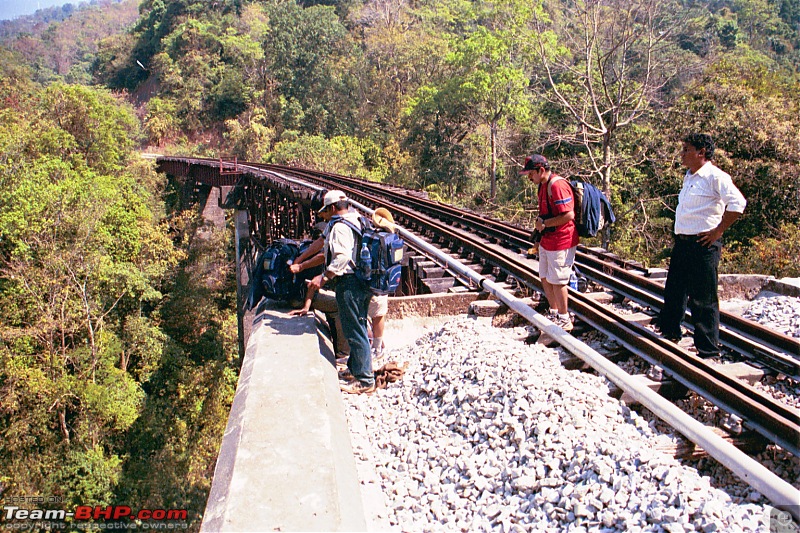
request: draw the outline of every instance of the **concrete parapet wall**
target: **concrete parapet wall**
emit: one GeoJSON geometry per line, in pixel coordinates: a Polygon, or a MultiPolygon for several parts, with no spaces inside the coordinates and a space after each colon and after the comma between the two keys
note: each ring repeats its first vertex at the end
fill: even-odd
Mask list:
{"type": "Polygon", "coordinates": [[[757,296],[760,292],[765,291],[786,296],[800,297],[800,278],[788,278],[776,279],[772,276],[751,274],[727,274],[719,276],[720,298],[726,299],[735,298],[742,298],[751,300],[757,296]]]}
{"type": "Polygon", "coordinates": [[[246,351],[234,400],[217,462],[212,487],[201,528],[205,532],[285,531],[363,531],[367,528],[356,469],[335,368],[321,353],[313,317],[290,318],[283,312],[266,309],[257,315],[246,351]]]}
{"type": "Polygon", "coordinates": [[[780,279],[771,279],[765,284],[764,289],[779,294],[787,296],[800,297],[800,278],[784,278],[780,279]]]}
{"type": "Polygon", "coordinates": [[[750,274],[745,275],[739,274],[722,274],[718,276],[719,288],[719,297],[722,299],[741,298],[751,300],[762,290],[769,279],[774,279],[770,276],[750,274]]]}

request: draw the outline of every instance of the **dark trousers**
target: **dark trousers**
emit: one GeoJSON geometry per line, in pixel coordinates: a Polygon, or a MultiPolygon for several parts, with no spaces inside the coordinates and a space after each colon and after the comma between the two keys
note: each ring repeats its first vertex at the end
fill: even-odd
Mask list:
{"type": "Polygon", "coordinates": [[[374,374],[372,368],[371,353],[367,330],[367,316],[371,293],[364,283],[351,274],[336,278],[335,292],[342,328],[350,348],[350,354],[347,365],[352,375],[360,381],[370,385],[374,384],[374,374]]]}
{"type": "Polygon", "coordinates": [[[684,316],[688,302],[694,327],[694,343],[700,357],[709,357],[719,354],[719,309],[717,288],[718,282],[718,269],[722,243],[718,241],[707,247],[697,242],[695,238],[688,238],[677,236],[671,257],[665,289],[664,304],[660,317],[661,330],[664,335],[670,337],[680,337],[680,325],[684,316]]]}
{"type": "Polygon", "coordinates": [[[335,293],[322,289],[314,294],[311,307],[324,313],[331,333],[331,338],[335,351],[335,357],[337,358],[349,356],[350,348],[343,331],[340,318],[338,312],[338,306],[336,300],[335,293]]]}

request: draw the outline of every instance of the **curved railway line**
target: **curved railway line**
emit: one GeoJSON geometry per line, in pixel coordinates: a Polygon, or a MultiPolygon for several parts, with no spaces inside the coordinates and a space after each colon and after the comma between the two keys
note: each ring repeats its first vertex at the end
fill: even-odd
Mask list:
{"type": "MultiPolygon", "coordinates": [[[[238,165],[241,169],[304,182],[325,189],[339,188],[356,201],[371,207],[388,206],[400,225],[413,230],[448,253],[456,253],[476,263],[475,268],[497,282],[515,282],[536,290],[541,290],[537,263],[522,255],[530,247],[529,230],[424,198],[411,191],[331,174],[301,170],[277,165],[247,163],[238,165]]],[[[725,365],[711,364],[678,345],[662,338],[643,325],[599,302],[592,295],[570,290],[570,309],[584,322],[612,338],[620,345],[660,369],[673,380],[741,420],[742,425],[796,455],[800,455],[800,412],[771,398],[726,372],[725,365]]],[[[800,381],[800,341],[729,313],[721,312],[721,342],[731,352],[751,364],[781,373],[800,381]]],[[[663,303],[663,287],[648,277],[649,271],[636,263],[628,262],[598,250],[581,247],[576,261],[584,275],[598,286],[657,311],[663,303]]],[[[217,160],[191,160],[218,165],[217,160]]]]}
{"type": "MultiPolygon", "coordinates": [[[[800,455],[800,415],[697,357],[583,294],[570,290],[570,303],[578,317],[609,336],[650,363],[662,367],[672,378],[725,410],[742,418],[748,426],[796,455],[800,455]]],[[[542,289],[534,263],[521,257],[520,252],[532,245],[527,238],[527,230],[410,194],[405,190],[395,190],[364,181],[329,174],[305,172],[277,165],[254,165],[258,168],[293,175],[326,187],[336,186],[368,205],[377,206],[386,202],[400,220],[430,233],[448,248],[479,255],[481,259],[506,272],[527,285],[542,289]],[[484,242],[472,240],[466,231],[483,237],[484,242]]],[[[794,349],[794,353],[800,353],[800,344],[795,340],[729,313],[721,314],[721,339],[725,345],[741,351],[747,358],[772,367],[777,360],[778,370],[798,379],[800,358],[778,350],[778,346],[794,349]]],[[[582,271],[599,284],[640,303],[657,308],[663,303],[663,290],[660,285],[628,271],[617,265],[618,261],[602,261],[583,250],[578,261],[582,271]]]]}
{"type": "MultiPolygon", "coordinates": [[[[318,173],[311,174],[301,173],[307,180],[316,176],[324,176],[333,183],[351,188],[350,193],[359,190],[366,194],[379,194],[396,205],[402,205],[459,228],[466,230],[519,254],[533,245],[529,240],[530,230],[479,215],[444,204],[421,198],[403,189],[389,188],[361,180],[328,174],[318,173]]],[[[792,338],[722,310],[720,316],[721,329],[720,334],[723,345],[747,357],[800,381],[800,342],[792,338]]],[[[603,254],[580,246],[576,261],[579,267],[591,280],[632,300],[657,310],[663,305],[663,286],[647,278],[648,271],[636,263],[628,262],[615,257],[611,254],[603,254]]],[[[296,169],[274,165],[259,166],[281,172],[299,174],[296,169]]]]}

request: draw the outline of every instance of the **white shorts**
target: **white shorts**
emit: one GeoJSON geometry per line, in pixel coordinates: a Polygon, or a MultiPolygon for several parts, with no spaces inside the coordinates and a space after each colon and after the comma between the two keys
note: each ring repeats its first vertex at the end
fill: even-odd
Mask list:
{"type": "Polygon", "coordinates": [[[388,310],[388,295],[373,295],[370,301],[368,309],[368,317],[371,318],[379,317],[387,315],[388,310]]]}
{"type": "Polygon", "coordinates": [[[554,251],[549,251],[539,247],[539,275],[541,279],[545,280],[553,285],[565,285],[569,283],[570,276],[572,272],[577,247],[573,247],[566,250],[554,251]]]}

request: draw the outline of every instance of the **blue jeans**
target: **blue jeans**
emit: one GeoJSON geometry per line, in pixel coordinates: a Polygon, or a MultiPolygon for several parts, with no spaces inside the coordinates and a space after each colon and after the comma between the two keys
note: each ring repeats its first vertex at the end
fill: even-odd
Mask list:
{"type": "Polygon", "coordinates": [[[371,353],[367,330],[367,314],[372,292],[356,276],[351,274],[338,277],[335,289],[336,297],[342,328],[350,348],[350,355],[348,361],[348,368],[354,377],[365,384],[371,385],[375,382],[372,366],[371,353]]]}
{"type": "Polygon", "coordinates": [[[685,313],[688,301],[694,326],[694,345],[701,357],[715,356],[719,354],[719,309],[717,289],[718,279],[718,268],[721,252],[721,242],[718,241],[707,247],[691,239],[676,239],[670,262],[664,295],[664,305],[660,317],[661,329],[664,335],[680,337],[680,325],[685,313]]]}

